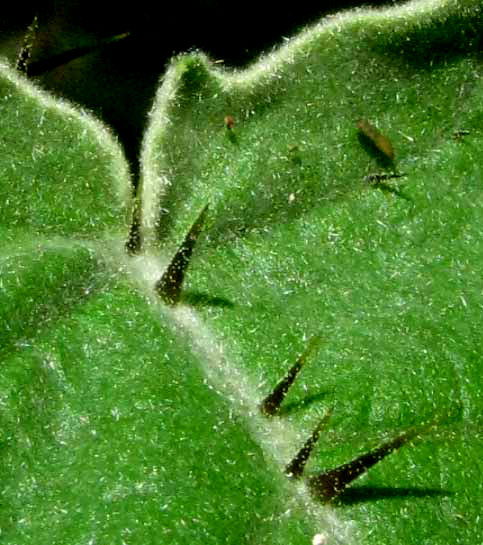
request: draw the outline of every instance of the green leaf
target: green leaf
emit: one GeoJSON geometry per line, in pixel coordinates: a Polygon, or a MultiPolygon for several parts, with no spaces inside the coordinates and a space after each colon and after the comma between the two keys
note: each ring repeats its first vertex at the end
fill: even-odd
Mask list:
{"type": "Polygon", "coordinates": [[[4,186],[3,197],[0,201],[0,211],[2,219],[2,236],[7,242],[16,241],[25,234],[29,241],[33,236],[99,238],[107,231],[112,235],[125,235],[130,217],[130,189],[128,169],[118,145],[108,130],[91,116],[47,95],[30,84],[2,63],[0,69],[2,132],[0,143],[0,167],[4,186]]]}
{"type": "Polygon", "coordinates": [[[221,71],[200,53],[174,59],[162,82],[150,116],[141,158],[140,231],[143,251],[128,257],[125,246],[133,210],[128,166],[113,136],[88,114],[44,94],[3,64],[0,71],[3,95],[0,166],[3,174],[0,226],[5,241],[0,258],[0,419],[1,471],[0,536],[5,543],[176,543],[262,544],[359,543],[432,544],[477,542],[481,494],[482,410],[480,373],[482,288],[481,277],[482,82],[479,33],[483,13],[479,2],[416,2],[383,11],[355,11],[325,19],[242,72],[221,71]],[[382,459],[326,506],[309,490],[318,475],[372,461],[377,454],[382,459]],[[185,279],[171,307],[164,304],[156,288],[186,239],[191,250],[182,254],[185,279]],[[266,417],[259,407],[289,369],[300,371],[274,416],[266,417]],[[298,455],[297,481],[284,474],[298,455]],[[360,119],[374,127],[363,138],[356,125],[360,119]],[[200,235],[198,217],[206,209],[206,222],[200,235]]]}
{"type": "Polygon", "coordinates": [[[318,333],[325,341],[281,406],[280,425],[295,427],[298,438],[285,435],[278,448],[288,464],[328,407],[335,406],[332,428],[321,439],[308,467],[308,475],[338,467],[406,429],[439,418],[440,424],[422,440],[402,449],[380,463],[340,497],[334,533],[346,531],[352,519],[362,542],[443,543],[452,539],[456,530],[461,544],[476,541],[481,492],[482,408],[480,375],[482,287],[479,272],[483,256],[480,232],[482,164],[481,160],[483,91],[477,30],[482,24],[481,6],[470,1],[462,5],[416,3],[382,12],[353,12],[326,20],[243,72],[221,71],[200,54],[177,58],[168,70],[152,111],[142,157],[143,181],[142,232],[148,253],[156,253],[165,264],[203,207],[210,204],[207,226],[192,260],[182,299],[191,306],[174,312],[180,322],[193,336],[200,351],[214,343],[222,344],[224,357],[207,363],[206,373],[229,397],[244,396],[251,407],[258,406],[306,347],[308,338],[318,333]],[[391,141],[396,157],[390,163],[359,137],[356,120],[368,119],[391,141]],[[366,180],[377,172],[381,181],[372,185],[366,180]],[[450,41],[459,46],[447,54],[450,41]]]}
{"type": "Polygon", "coordinates": [[[88,115],[42,94],[4,65],[2,71],[4,87],[9,91],[3,110],[4,118],[22,120],[6,128],[2,168],[8,175],[2,202],[2,231],[6,240],[0,258],[0,353],[2,360],[0,391],[2,501],[0,505],[0,537],[7,543],[151,543],[161,539],[183,545],[202,539],[213,543],[270,543],[312,532],[298,493],[281,502],[291,488],[248,430],[248,423],[233,410],[232,404],[207,382],[198,359],[190,352],[188,340],[156,296],[149,275],[160,267],[126,255],[125,249],[130,211],[130,182],[125,160],[109,133],[88,115]],[[42,154],[35,156],[36,145],[42,147],[42,154]]]}

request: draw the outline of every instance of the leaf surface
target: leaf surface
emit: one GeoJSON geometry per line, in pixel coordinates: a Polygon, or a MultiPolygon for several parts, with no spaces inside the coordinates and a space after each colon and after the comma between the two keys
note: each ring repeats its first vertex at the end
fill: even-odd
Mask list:
{"type": "Polygon", "coordinates": [[[242,72],[215,69],[202,54],[176,58],[163,79],[150,116],[141,158],[142,190],[139,200],[143,253],[128,257],[125,247],[133,210],[128,166],[113,136],[91,116],[41,92],[2,64],[2,128],[0,164],[4,189],[0,202],[3,245],[0,257],[0,391],[2,498],[0,505],[0,537],[6,543],[184,543],[309,544],[317,533],[329,543],[476,543],[481,496],[482,408],[479,363],[481,352],[481,205],[482,89],[478,34],[483,13],[477,1],[417,3],[384,11],[356,11],[326,19],[242,72]],[[310,495],[305,481],[288,480],[284,470],[331,407],[334,413],[307,462],[304,478],[338,467],[413,426],[438,419],[436,428],[377,464],[328,507],[310,495]],[[177,307],[165,306],[154,289],[187,232],[208,203],[206,227],[198,239],[177,307]],[[258,410],[261,402],[317,335],[322,341],[311,352],[276,417],[267,418],[258,410]],[[390,141],[396,156],[389,163],[359,137],[356,122],[365,118],[390,141]],[[375,183],[366,181],[373,174],[404,174],[375,183]]]}
{"type": "Polygon", "coordinates": [[[142,231],[147,248],[165,262],[203,207],[209,202],[208,226],[193,259],[184,292],[185,308],[177,311],[181,324],[189,330],[201,352],[209,342],[222,344],[224,359],[206,364],[206,374],[230,396],[236,388],[228,380],[236,370],[239,394],[256,407],[291,367],[315,334],[324,340],[281,406],[280,423],[297,431],[295,436],[283,435],[276,446],[263,446],[288,464],[328,408],[335,406],[331,428],[322,439],[306,470],[309,476],[342,465],[402,430],[437,419],[441,423],[424,439],[402,449],[376,466],[340,497],[333,539],[347,531],[354,519],[360,542],[444,543],[457,533],[459,544],[476,540],[481,494],[482,409],[480,372],[482,287],[479,271],[482,260],[481,229],[482,67],[475,30],[481,22],[481,9],[476,3],[431,5],[420,2],[381,12],[353,12],[324,21],[243,72],[233,73],[216,68],[200,54],[180,58],[172,63],[159,90],[144,143],[142,231]],[[376,152],[358,135],[357,119],[368,119],[390,140],[395,151],[394,162],[376,152]],[[387,183],[369,184],[366,178],[376,172],[387,183]],[[449,37],[458,41],[457,51],[444,52],[449,37]],[[468,130],[463,141],[456,136],[462,127],[468,130]]]}

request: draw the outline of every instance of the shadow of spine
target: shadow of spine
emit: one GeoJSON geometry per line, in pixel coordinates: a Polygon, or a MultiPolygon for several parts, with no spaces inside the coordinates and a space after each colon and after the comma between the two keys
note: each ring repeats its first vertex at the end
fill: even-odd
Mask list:
{"type": "Polygon", "coordinates": [[[353,460],[334,469],[330,470],[309,478],[308,481],[309,486],[314,495],[325,502],[330,501],[340,495],[349,484],[377,463],[390,454],[432,427],[434,422],[427,426],[415,428],[403,433],[373,450],[358,457],[353,460]]]}

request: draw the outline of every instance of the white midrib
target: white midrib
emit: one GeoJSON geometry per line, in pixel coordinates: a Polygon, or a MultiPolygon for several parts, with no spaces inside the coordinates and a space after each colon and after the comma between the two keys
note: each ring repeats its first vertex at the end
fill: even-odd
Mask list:
{"type": "MultiPolygon", "coordinates": [[[[266,459],[271,461],[282,474],[287,463],[306,439],[299,434],[287,421],[277,418],[267,418],[262,416],[258,408],[263,396],[252,377],[247,373],[243,365],[237,363],[226,344],[222,342],[193,308],[185,305],[170,307],[162,304],[156,296],[153,289],[155,283],[161,276],[167,265],[158,257],[143,255],[128,259],[127,267],[131,277],[144,294],[148,297],[157,316],[168,318],[163,323],[171,324],[178,334],[180,330],[188,337],[193,352],[209,385],[215,389],[230,405],[236,415],[242,419],[250,435],[263,452],[266,459]]],[[[356,531],[352,522],[340,520],[332,507],[320,505],[313,500],[304,482],[297,484],[288,481],[285,490],[283,511],[288,512],[303,505],[307,514],[313,522],[314,532],[327,537],[327,543],[354,544],[356,531]]]]}

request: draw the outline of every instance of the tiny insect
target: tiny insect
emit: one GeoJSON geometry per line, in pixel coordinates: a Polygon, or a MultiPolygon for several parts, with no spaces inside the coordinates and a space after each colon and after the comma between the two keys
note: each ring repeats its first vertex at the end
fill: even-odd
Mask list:
{"type": "Polygon", "coordinates": [[[356,125],[362,135],[368,139],[376,148],[388,158],[393,161],[395,157],[394,149],[389,139],[385,136],[374,126],[366,120],[361,119],[357,121],[356,125]]]}
{"type": "Polygon", "coordinates": [[[224,124],[227,129],[230,130],[234,127],[235,123],[235,119],[230,115],[228,115],[224,117],[224,124]]]}
{"type": "Polygon", "coordinates": [[[464,136],[466,136],[470,134],[470,131],[466,129],[461,129],[453,131],[452,136],[455,140],[459,140],[460,139],[464,136]]]}
{"type": "Polygon", "coordinates": [[[395,173],[376,173],[370,174],[364,177],[364,181],[371,184],[376,184],[379,182],[390,179],[395,178],[399,178],[405,176],[405,174],[401,173],[397,173],[393,172],[395,173]]]}

